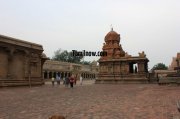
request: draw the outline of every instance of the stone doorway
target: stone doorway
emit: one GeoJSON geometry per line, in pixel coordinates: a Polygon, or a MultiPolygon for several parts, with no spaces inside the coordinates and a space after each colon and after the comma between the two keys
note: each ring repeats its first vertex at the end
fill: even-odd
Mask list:
{"type": "Polygon", "coordinates": [[[130,63],[129,64],[129,73],[137,73],[138,71],[138,64],[136,62],[132,62],[130,63]]]}

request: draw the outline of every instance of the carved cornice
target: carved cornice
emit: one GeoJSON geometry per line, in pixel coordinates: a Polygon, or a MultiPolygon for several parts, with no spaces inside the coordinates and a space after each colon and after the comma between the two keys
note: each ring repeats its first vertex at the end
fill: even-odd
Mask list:
{"type": "Polygon", "coordinates": [[[2,35],[0,35],[0,43],[6,44],[5,43],[9,45],[12,45],[24,47],[32,49],[40,50],[43,51],[43,49],[42,45],[37,44],[25,41],[10,37],[2,35]]]}

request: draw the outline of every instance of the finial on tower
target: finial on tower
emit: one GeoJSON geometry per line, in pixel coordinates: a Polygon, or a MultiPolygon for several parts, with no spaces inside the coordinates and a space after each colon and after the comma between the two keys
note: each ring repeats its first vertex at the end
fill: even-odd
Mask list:
{"type": "Polygon", "coordinates": [[[113,27],[111,23],[110,28],[111,26],[111,31],[113,31],[113,27]]]}

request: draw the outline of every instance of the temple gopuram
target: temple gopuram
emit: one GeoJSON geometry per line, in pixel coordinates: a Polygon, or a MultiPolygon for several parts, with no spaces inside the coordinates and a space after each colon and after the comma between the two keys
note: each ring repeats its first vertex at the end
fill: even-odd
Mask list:
{"type": "Polygon", "coordinates": [[[120,34],[116,33],[112,28],[110,32],[108,33],[107,34],[104,39],[105,42],[102,49],[103,51],[107,52],[107,56],[104,56],[100,57],[99,62],[99,72],[97,80],[96,78],[96,83],[147,83],[148,81],[147,75],[148,73],[148,64],[149,60],[147,59],[145,54],[143,50],[140,54],[139,52],[139,56],[132,56],[128,54],[128,53],[124,51],[120,43],[120,34]]]}

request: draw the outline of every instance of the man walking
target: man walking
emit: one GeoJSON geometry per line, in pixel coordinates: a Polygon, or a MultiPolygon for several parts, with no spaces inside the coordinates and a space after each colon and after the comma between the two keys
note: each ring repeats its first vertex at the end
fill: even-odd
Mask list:
{"type": "Polygon", "coordinates": [[[71,88],[73,88],[74,78],[73,74],[70,78],[70,84],[71,88]]]}

